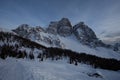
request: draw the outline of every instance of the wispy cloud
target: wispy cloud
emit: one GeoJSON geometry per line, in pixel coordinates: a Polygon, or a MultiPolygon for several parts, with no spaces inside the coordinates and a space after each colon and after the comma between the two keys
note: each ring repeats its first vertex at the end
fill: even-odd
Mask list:
{"type": "Polygon", "coordinates": [[[19,24],[26,23],[31,25],[32,26],[39,25],[43,26],[48,25],[50,21],[55,20],[57,20],[63,17],[68,17],[72,23],[74,25],[81,21],[84,21],[88,26],[94,30],[98,37],[102,39],[108,37],[119,36],[120,28],[120,0],[68,0],[47,0],[1,0],[0,3],[0,8],[1,6],[0,13],[0,26],[6,26],[6,28],[16,28],[19,24]]]}
{"type": "Polygon", "coordinates": [[[102,30],[100,31],[104,31],[104,34],[100,34],[99,32],[99,35],[101,38],[108,37],[108,35],[111,35],[111,37],[116,36],[114,37],[119,36],[120,36],[120,35],[118,35],[120,32],[120,10],[119,12],[120,7],[118,3],[114,4],[116,5],[113,5],[107,9],[106,8],[106,12],[104,12],[105,14],[103,20],[100,20],[97,25],[98,25],[98,28],[102,30]]]}

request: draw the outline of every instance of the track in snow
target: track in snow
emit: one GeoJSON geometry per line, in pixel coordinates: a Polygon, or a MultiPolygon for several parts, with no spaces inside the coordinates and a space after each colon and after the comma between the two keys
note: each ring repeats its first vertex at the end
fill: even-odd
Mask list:
{"type": "Polygon", "coordinates": [[[37,60],[20,59],[13,59],[9,58],[6,60],[1,60],[0,58],[0,80],[116,80],[120,79],[120,74],[119,70],[118,72],[106,70],[98,69],[91,68],[90,66],[82,64],[80,64],[77,66],[71,64],[65,63],[67,62],[63,60],[61,61],[51,61],[51,60],[40,62],[37,60]],[[104,78],[101,78],[91,77],[87,75],[89,73],[100,73],[100,75],[104,78]]]}

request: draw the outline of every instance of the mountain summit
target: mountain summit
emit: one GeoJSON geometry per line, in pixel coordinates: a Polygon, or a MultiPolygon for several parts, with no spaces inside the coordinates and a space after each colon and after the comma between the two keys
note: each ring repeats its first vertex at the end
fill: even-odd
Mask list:
{"type": "Polygon", "coordinates": [[[69,37],[73,37],[71,38],[77,39],[77,41],[85,45],[93,46],[93,47],[106,45],[103,43],[98,39],[94,31],[83,22],[79,22],[79,23],[73,26],[72,27],[71,23],[68,18],[62,18],[62,19],[58,21],[54,21],[50,22],[49,26],[47,27],[49,28],[44,29],[41,27],[32,27],[26,24],[23,24],[21,25],[17,28],[12,31],[16,32],[19,35],[25,38],[32,39],[30,40],[36,41],[40,43],[45,43],[45,44],[50,46],[53,47],[53,46],[60,47],[66,46],[60,39],[60,37],[63,37],[67,39],[69,37]]]}
{"type": "Polygon", "coordinates": [[[73,32],[77,39],[82,43],[88,45],[97,46],[101,46],[99,45],[103,44],[97,37],[95,33],[91,28],[84,24],[86,23],[83,22],[79,22],[79,23],[73,26],[73,32]]]}
{"type": "Polygon", "coordinates": [[[63,18],[59,21],[50,22],[49,27],[47,29],[48,33],[57,34],[61,35],[59,36],[65,36],[63,37],[70,36],[72,32],[72,27],[71,23],[68,18],[63,18]]]}

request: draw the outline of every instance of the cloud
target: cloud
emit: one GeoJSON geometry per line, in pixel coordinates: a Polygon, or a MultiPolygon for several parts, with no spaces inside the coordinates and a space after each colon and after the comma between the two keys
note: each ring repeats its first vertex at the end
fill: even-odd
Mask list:
{"type": "Polygon", "coordinates": [[[87,1],[81,0],[58,0],[50,0],[52,1],[44,0],[34,0],[36,1],[30,0],[3,0],[4,2],[5,3],[1,2],[0,5],[1,9],[0,10],[0,26],[6,26],[6,28],[15,28],[19,25],[25,23],[30,24],[28,25],[34,26],[39,25],[44,26],[48,25],[50,21],[54,20],[58,20],[63,17],[68,17],[72,23],[74,25],[81,21],[84,21],[89,27],[93,29],[99,38],[102,39],[108,37],[110,37],[119,36],[120,28],[119,29],[120,25],[120,0],[102,0],[104,1],[98,0],[85,0],[87,1]]]}
{"type": "Polygon", "coordinates": [[[115,37],[120,36],[120,32],[117,32],[113,33],[107,34],[104,36],[109,38],[110,37],[114,38],[112,37],[115,37]]]}
{"type": "Polygon", "coordinates": [[[117,3],[113,5],[110,6],[112,7],[106,8],[106,12],[105,10],[104,15],[101,20],[95,21],[98,23],[96,24],[98,27],[97,26],[98,30],[100,30],[100,32],[98,34],[100,38],[110,37],[119,36],[120,32],[120,10],[119,12],[120,7],[118,3],[117,3]],[[103,32],[105,33],[102,33],[103,32]]]}

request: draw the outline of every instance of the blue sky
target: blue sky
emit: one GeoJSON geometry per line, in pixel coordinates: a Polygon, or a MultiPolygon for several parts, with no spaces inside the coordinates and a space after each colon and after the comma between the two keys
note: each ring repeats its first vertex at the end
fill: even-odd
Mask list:
{"type": "Polygon", "coordinates": [[[69,18],[72,24],[72,25],[76,24],[81,21],[85,22],[88,26],[94,30],[98,37],[102,38],[107,37],[115,37],[120,35],[120,0],[0,0],[0,27],[6,28],[9,29],[13,29],[17,27],[19,25],[24,23],[28,24],[32,26],[37,26],[39,25],[43,27],[47,27],[48,26],[50,21],[55,21],[59,20],[64,17],[69,18]]]}

